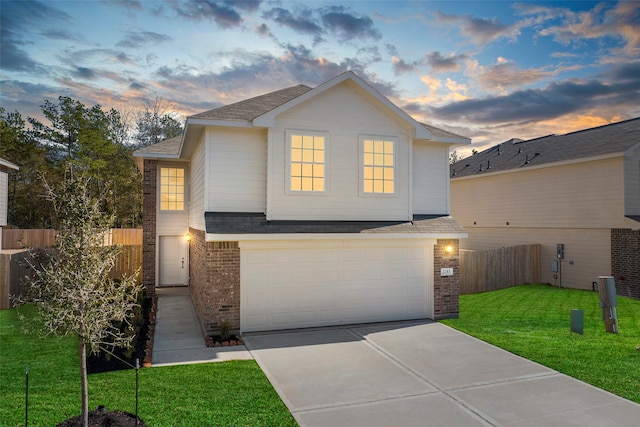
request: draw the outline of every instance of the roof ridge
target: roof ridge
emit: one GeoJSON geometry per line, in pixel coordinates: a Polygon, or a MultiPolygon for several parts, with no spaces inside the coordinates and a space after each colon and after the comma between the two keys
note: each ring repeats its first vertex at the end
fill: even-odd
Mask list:
{"type": "Polygon", "coordinates": [[[590,128],[578,130],[561,135],[561,136],[565,136],[572,135],[578,133],[590,131],[592,131],[610,126],[615,126],[620,125],[637,120],[640,120],[640,117],[637,117],[613,123],[609,123],[602,125],[590,128]]]}

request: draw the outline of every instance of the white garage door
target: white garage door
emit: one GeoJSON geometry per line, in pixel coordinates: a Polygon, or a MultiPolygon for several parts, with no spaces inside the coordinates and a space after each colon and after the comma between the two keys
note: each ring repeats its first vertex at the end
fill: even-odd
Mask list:
{"type": "Polygon", "coordinates": [[[433,241],[358,241],[346,240],[342,241],[263,242],[241,242],[241,326],[243,332],[371,322],[425,318],[433,318],[433,241]]]}

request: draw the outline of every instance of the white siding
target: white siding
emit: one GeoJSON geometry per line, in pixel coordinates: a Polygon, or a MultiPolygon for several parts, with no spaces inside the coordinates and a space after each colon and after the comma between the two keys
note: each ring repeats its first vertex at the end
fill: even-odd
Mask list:
{"type": "Polygon", "coordinates": [[[273,220],[403,220],[411,218],[410,203],[410,146],[412,135],[406,123],[398,121],[397,117],[380,109],[362,93],[341,84],[278,116],[275,126],[270,133],[270,174],[269,178],[270,198],[268,217],[273,220]],[[285,130],[319,131],[328,133],[326,160],[326,193],[321,195],[289,194],[285,191],[288,181],[286,174],[285,130]],[[360,176],[359,145],[359,135],[377,135],[398,138],[395,156],[395,195],[391,197],[359,197],[360,176]]]}
{"type": "Polygon", "coordinates": [[[640,215],[640,146],[639,146],[625,157],[624,166],[625,203],[625,215],[640,215]]]}
{"type": "MultiPolygon", "coordinates": [[[[8,174],[4,172],[0,172],[0,227],[7,224],[8,186],[8,174]]],[[[0,245],[1,247],[1,240],[0,245]]]]}
{"type": "Polygon", "coordinates": [[[206,133],[207,149],[206,181],[207,199],[204,207],[205,211],[231,212],[265,212],[266,198],[266,177],[267,143],[265,130],[245,129],[209,128],[206,133]]]}
{"type": "Polygon", "coordinates": [[[449,180],[448,175],[449,171],[448,156],[449,149],[448,145],[423,142],[415,142],[413,148],[413,212],[416,214],[449,214],[448,198],[449,180]]]}
{"type": "Polygon", "coordinates": [[[203,137],[193,155],[190,166],[189,205],[189,226],[199,230],[205,230],[204,215],[204,199],[205,191],[204,187],[205,165],[205,145],[203,137]]]}

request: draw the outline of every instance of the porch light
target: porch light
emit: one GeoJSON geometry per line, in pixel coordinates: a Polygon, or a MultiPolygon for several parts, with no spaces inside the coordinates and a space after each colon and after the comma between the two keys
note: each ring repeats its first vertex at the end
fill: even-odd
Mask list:
{"type": "Polygon", "coordinates": [[[453,247],[451,245],[447,245],[445,248],[445,252],[448,254],[451,254],[453,251],[453,247]]]}
{"type": "Polygon", "coordinates": [[[186,241],[190,241],[191,240],[191,236],[190,233],[186,233],[184,236],[186,240],[186,241]]]}

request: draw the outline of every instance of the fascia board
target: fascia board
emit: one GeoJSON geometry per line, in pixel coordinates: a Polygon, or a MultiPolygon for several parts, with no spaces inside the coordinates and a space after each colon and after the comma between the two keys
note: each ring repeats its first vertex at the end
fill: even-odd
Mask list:
{"type": "Polygon", "coordinates": [[[0,167],[5,167],[9,169],[19,170],[19,167],[11,162],[8,161],[0,158],[0,167]]]}
{"type": "Polygon", "coordinates": [[[206,233],[205,239],[207,242],[216,241],[259,241],[282,240],[371,240],[402,239],[464,239],[468,238],[468,233],[276,233],[254,234],[226,234],[206,233]]]}

